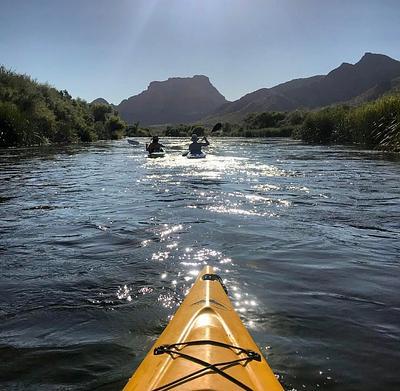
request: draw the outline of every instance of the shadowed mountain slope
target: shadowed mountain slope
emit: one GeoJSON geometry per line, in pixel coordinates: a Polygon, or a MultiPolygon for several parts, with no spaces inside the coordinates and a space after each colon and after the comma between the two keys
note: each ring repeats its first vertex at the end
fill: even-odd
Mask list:
{"type": "MultiPolygon", "coordinates": [[[[165,81],[152,81],[146,91],[122,101],[119,105],[114,106],[119,112],[122,118],[129,123],[139,122],[144,125],[189,123],[201,120],[207,123],[212,123],[220,120],[233,122],[240,121],[248,114],[254,112],[277,111],[292,111],[298,109],[313,109],[339,103],[357,104],[374,99],[389,91],[400,90],[400,62],[385,55],[367,53],[355,64],[344,63],[327,74],[292,80],[270,88],[262,88],[248,94],[233,102],[228,102],[211,83],[207,76],[199,75],[183,78],[170,78],[165,81]]],[[[107,103],[104,99],[100,98],[93,101],[97,103],[107,103]]]]}
{"type": "Polygon", "coordinates": [[[216,110],[210,118],[214,118],[230,120],[239,120],[249,113],[253,112],[274,111],[289,111],[303,108],[312,109],[342,102],[359,103],[368,100],[374,99],[398,85],[398,81],[396,78],[400,77],[400,62],[384,55],[367,53],[355,64],[344,63],[326,75],[315,76],[302,79],[297,79],[269,88],[264,88],[248,94],[236,101],[227,103],[216,110]]]}
{"type": "Polygon", "coordinates": [[[142,124],[157,124],[191,122],[198,120],[208,115],[213,112],[219,107],[227,101],[211,83],[207,76],[199,75],[195,76],[186,78],[170,78],[165,81],[154,81],[150,83],[148,89],[137,95],[122,101],[117,107],[122,118],[129,123],[138,121],[142,124]]]}

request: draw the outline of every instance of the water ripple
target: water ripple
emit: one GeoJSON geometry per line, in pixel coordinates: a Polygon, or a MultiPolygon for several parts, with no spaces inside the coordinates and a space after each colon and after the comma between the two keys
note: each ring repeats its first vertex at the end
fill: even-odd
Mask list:
{"type": "Polygon", "coordinates": [[[330,389],[375,390],[378,377],[382,389],[396,391],[400,386],[394,369],[399,361],[400,326],[399,321],[400,215],[399,160],[383,160],[380,153],[333,147],[306,146],[291,140],[213,139],[206,159],[195,161],[180,156],[187,147],[186,139],[167,139],[167,158],[147,159],[143,148],[132,148],[125,140],[74,146],[0,150],[0,271],[0,382],[7,389],[42,388],[44,384],[50,389],[121,389],[184,298],[204,264],[213,265],[228,287],[233,304],[287,389],[330,389]]]}

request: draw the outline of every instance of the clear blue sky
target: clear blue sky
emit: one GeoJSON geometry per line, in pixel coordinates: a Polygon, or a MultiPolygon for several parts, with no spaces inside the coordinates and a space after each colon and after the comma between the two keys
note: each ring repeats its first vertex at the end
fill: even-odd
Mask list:
{"type": "Polygon", "coordinates": [[[119,103],[122,99],[140,93],[152,80],[163,80],[173,76],[191,76],[195,74],[205,74],[227,99],[232,100],[262,87],[269,87],[294,78],[326,73],[343,62],[355,62],[367,51],[386,54],[400,60],[400,0],[4,0],[0,0],[0,63],[18,72],[29,74],[40,82],[48,82],[59,89],[67,89],[74,97],[79,96],[89,101],[101,96],[113,103],[119,103]]]}

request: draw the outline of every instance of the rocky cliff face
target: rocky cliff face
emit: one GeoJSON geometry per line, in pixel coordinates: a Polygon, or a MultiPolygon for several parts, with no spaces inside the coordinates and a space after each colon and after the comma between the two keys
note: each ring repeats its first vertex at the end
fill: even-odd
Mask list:
{"type": "Polygon", "coordinates": [[[117,107],[122,118],[129,123],[138,121],[142,124],[158,124],[190,122],[198,120],[208,115],[213,112],[219,107],[227,101],[211,83],[207,76],[197,75],[193,77],[183,78],[170,78],[165,81],[157,81],[151,82],[147,90],[137,95],[122,101],[117,107]]]}

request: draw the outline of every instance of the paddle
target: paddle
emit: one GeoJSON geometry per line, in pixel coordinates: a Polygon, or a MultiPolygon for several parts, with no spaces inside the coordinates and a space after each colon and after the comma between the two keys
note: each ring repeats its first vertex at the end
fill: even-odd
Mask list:
{"type": "Polygon", "coordinates": [[[222,124],[221,123],[217,123],[213,128],[211,131],[211,133],[215,132],[221,129],[222,128],[222,124]]]}
{"type": "MultiPolygon", "coordinates": [[[[221,129],[222,128],[222,124],[220,123],[216,123],[213,128],[212,127],[211,133],[213,133],[221,129]]],[[[187,156],[190,151],[187,151],[182,153],[182,156],[187,156]]]]}

